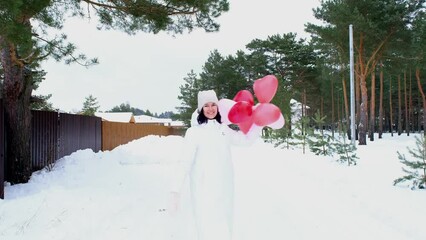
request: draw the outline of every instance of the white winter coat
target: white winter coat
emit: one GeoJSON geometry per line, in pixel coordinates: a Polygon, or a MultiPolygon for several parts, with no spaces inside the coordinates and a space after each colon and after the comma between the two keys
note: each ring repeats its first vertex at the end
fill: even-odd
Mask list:
{"type": "Polygon", "coordinates": [[[172,184],[172,191],[179,192],[186,176],[190,175],[190,180],[191,198],[198,236],[198,240],[230,240],[232,235],[234,182],[233,179],[233,164],[231,160],[231,144],[250,144],[256,137],[248,137],[239,132],[234,131],[227,126],[219,123],[215,120],[209,120],[206,124],[199,125],[190,127],[187,131],[185,137],[185,143],[181,160],[181,169],[176,172],[177,176],[172,184]]]}

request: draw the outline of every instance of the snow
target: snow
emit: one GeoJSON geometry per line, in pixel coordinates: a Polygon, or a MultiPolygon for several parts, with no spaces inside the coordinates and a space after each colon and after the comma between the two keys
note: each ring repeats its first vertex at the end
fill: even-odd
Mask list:
{"type": "Polygon", "coordinates": [[[148,123],[161,124],[167,126],[167,125],[172,126],[184,127],[184,125],[183,121],[175,121],[169,118],[158,118],[146,115],[139,115],[135,116],[135,122],[138,123],[148,123]]]}
{"type": "MultiPolygon", "coordinates": [[[[308,152],[303,154],[301,149],[281,149],[260,140],[250,147],[232,147],[235,170],[235,240],[329,239],[336,240],[401,239],[426,240],[426,229],[424,225],[426,194],[425,190],[411,190],[407,182],[393,187],[393,180],[404,175],[397,154],[397,150],[409,157],[407,147],[415,148],[415,134],[401,136],[385,134],[383,138],[358,147],[357,154],[359,158],[356,166],[347,166],[330,157],[317,156],[308,152]]],[[[52,171],[43,170],[34,173],[28,183],[5,186],[5,199],[0,201],[0,240],[50,239],[76,240],[135,239],[159,240],[166,239],[195,240],[194,229],[187,182],[183,193],[180,210],[172,215],[167,209],[168,191],[170,176],[176,162],[176,156],[182,147],[182,138],[178,136],[148,136],[118,147],[114,150],[96,153],[90,150],[80,150],[57,161],[52,171]]]]}
{"type": "Polygon", "coordinates": [[[95,112],[95,116],[100,117],[104,120],[107,121],[114,122],[131,123],[135,123],[135,117],[134,117],[132,112],[95,112]]]}

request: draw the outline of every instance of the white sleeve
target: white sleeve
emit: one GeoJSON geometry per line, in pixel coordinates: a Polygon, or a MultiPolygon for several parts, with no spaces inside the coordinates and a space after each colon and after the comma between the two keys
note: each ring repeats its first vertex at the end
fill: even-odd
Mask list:
{"type": "Polygon", "coordinates": [[[227,126],[228,131],[231,136],[231,142],[233,145],[244,146],[249,146],[253,144],[258,140],[261,139],[262,133],[262,127],[254,127],[247,132],[247,134],[245,134],[241,131],[232,130],[232,129],[227,126]]]}
{"type": "Polygon", "coordinates": [[[184,138],[184,142],[183,147],[178,157],[179,159],[175,169],[172,173],[171,182],[171,186],[170,188],[171,192],[181,192],[184,183],[191,169],[191,167],[195,159],[195,155],[197,150],[197,143],[194,128],[191,127],[187,130],[184,138]]]}

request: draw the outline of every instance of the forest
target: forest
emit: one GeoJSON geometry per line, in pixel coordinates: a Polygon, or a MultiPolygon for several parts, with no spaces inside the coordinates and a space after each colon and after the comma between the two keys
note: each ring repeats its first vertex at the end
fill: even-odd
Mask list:
{"type": "MultiPolygon", "coordinates": [[[[180,88],[179,98],[182,104],[178,109],[180,118],[187,121],[196,103],[196,95],[199,90],[214,89],[221,98],[232,99],[240,89],[252,90],[253,81],[272,73],[279,79],[279,88],[273,100],[274,104],[280,107],[288,123],[291,116],[290,100],[294,99],[305,106],[304,114],[311,119],[309,124],[315,124],[314,118],[317,113],[324,119],[323,128],[342,131],[350,129],[350,61],[349,26],[353,25],[354,85],[356,138],[359,145],[366,145],[368,137],[372,142],[376,132],[380,139],[384,131],[398,134],[423,131],[426,119],[423,114],[426,110],[424,87],[426,35],[425,1],[366,0],[356,1],[321,1],[321,5],[313,10],[315,18],[320,20],[321,24],[305,23],[305,31],[311,35],[309,39],[298,38],[296,33],[285,33],[267,36],[267,39],[254,39],[245,45],[245,49],[236,51],[233,55],[224,56],[216,50],[212,50],[200,73],[191,72],[187,74],[184,84],[180,88]]],[[[291,124],[286,123],[286,128],[292,128],[291,124]]]]}
{"type": "MultiPolygon", "coordinates": [[[[220,98],[232,98],[241,89],[251,90],[254,80],[273,73],[281,83],[272,103],[280,108],[286,119],[285,129],[292,129],[289,119],[292,99],[302,103],[310,125],[316,124],[313,118],[319,119],[323,128],[342,131],[349,128],[349,26],[353,25],[353,35],[356,120],[358,145],[367,145],[367,137],[374,141],[374,133],[390,132],[399,134],[422,131],[426,125],[426,107],[423,77],[425,73],[424,61],[425,39],[425,0],[321,0],[319,7],[313,9],[314,16],[321,24],[305,23],[305,31],[311,36],[307,39],[301,39],[294,33],[283,33],[269,36],[265,39],[254,39],[234,54],[225,56],[213,48],[200,73],[188,72],[180,91],[179,118],[189,121],[196,99],[196,93],[203,89],[215,89],[220,98]]],[[[75,63],[86,66],[98,63],[97,58],[89,59],[82,53],[76,52],[76,46],[67,40],[67,36],[60,32],[66,19],[72,16],[85,18],[96,17],[100,23],[99,29],[120,30],[130,34],[140,31],[152,33],[167,32],[179,34],[185,31],[200,28],[208,32],[219,31],[219,25],[215,19],[230,8],[227,0],[194,1],[190,0],[164,2],[83,0],[79,1],[18,0],[0,3],[0,93],[4,101],[7,136],[7,166],[13,174],[10,178],[11,184],[27,182],[31,174],[30,149],[31,118],[30,106],[37,98],[32,92],[44,78],[44,72],[39,63],[49,58],[66,63],[75,63]],[[47,33],[54,28],[61,33],[52,37],[47,33]]]]}

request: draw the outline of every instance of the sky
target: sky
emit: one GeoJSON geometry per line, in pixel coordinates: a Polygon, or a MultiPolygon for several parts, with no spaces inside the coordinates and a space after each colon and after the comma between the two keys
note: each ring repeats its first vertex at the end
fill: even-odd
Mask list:
{"type": "Polygon", "coordinates": [[[201,73],[202,67],[207,60],[210,53],[216,49],[224,56],[235,54],[239,50],[245,50],[245,45],[255,39],[265,39],[270,35],[294,32],[300,38],[309,38],[308,34],[304,32],[304,24],[319,22],[312,16],[312,9],[319,6],[319,0],[264,0],[260,1],[248,0],[230,0],[230,10],[218,18],[221,27],[219,32],[207,33],[201,29],[175,36],[165,33],[154,34],[150,33],[140,33],[131,36],[119,31],[98,31],[94,20],[68,19],[63,30],[68,34],[68,39],[78,47],[77,51],[84,53],[90,58],[98,57],[100,64],[87,68],[75,64],[70,66],[50,60],[46,61],[42,66],[47,73],[46,79],[40,85],[35,94],[52,94],[50,101],[54,107],[67,112],[76,112],[82,109],[85,98],[91,95],[97,99],[100,106],[99,111],[107,111],[123,103],[127,103],[136,108],[153,112],[158,114],[167,111],[177,112],[175,108],[181,104],[177,97],[180,93],[179,87],[184,84],[184,79],[192,70],[197,74],[201,73]]]}
{"type": "MultiPolygon", "coordinates": [[[[426,190],[411,190],[409,182],[394,186],[393,180],[403,176],[402,165],[398,160],[397,151],[410,158],[407,147],[415,148],[415,134],[397,136],[386,133],[382,138],[358,147],[356,154],[359,158],[356,165],[348,166],[335,160],[337,156],[318,156],[308,152],[304,154],[301,148],[288,149],[274,146],[259,139],[253,146],[235,146],[231,148],[235,177],[234,240],[280,240],[284,239],[301,240],[323,239],[334,240],[375,240],[379,239],[396,240],[426,240],[426,230],[424,226],[426,190]]],[[[182,148],[183,138],[179,136],[160,137],[151,135],[138,139],[109,151],[80,150],[58,160],[51,171],[42,170],[34,173],[27,184],[5,185],[5,200],[0,200],[0,240],[114,240],[118,239],[135,240],[145,239],[154,240],[195,240],[195,230],[191,209],[188,180],[184,183],[179,210],[172,215],[167,207],[171,173],[176,166],[176,156],[182,148]]]]}

